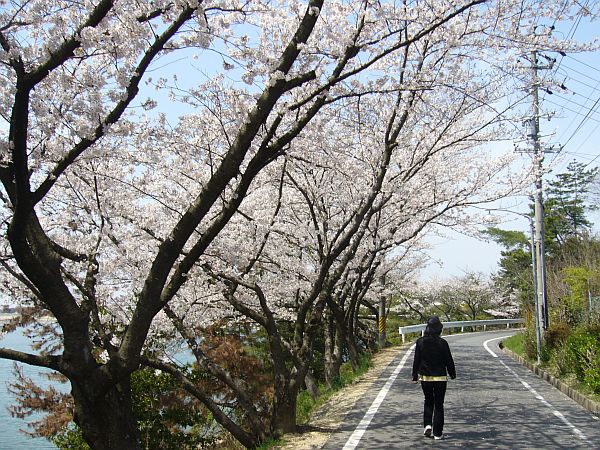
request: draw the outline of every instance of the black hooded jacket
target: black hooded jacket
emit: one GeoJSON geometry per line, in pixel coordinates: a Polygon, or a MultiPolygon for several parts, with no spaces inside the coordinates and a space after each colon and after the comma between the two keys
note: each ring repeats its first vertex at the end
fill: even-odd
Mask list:
{"type": "Polygon", "coordinates": [[[434,376],[444,376],[449,375],[451,379],[456,378],[455,366],[449,346],[447,342],[437,334],[430,334],[419,338],[416,344],[412,373],[413,381],[417,381],[419,375],[434,376]]]}

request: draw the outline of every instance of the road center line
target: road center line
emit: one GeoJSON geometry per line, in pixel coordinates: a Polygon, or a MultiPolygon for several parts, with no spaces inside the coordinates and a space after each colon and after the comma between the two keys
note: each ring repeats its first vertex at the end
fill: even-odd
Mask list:
{"type": "MultiPolygon", "coordinates": [[[[544,397],[537,392],[531,385],[525,381],[511,368],[500,359],[498,360],[517,380],[543,404],[553,410],[552,413],[562,421],[566,425],[582,440],[591,445],[591,443],[584,433],[572,424],[564,415],[554,408],[554,406],[544,399],[544,397]]],[[[504,336],[487,340],[483,344],[484,348],[494,357],[498,359],[498,355],[491,350],[488,346],[489,342],[505,338],[510,336],[504,336]]]]}
{"type": "Polygon", "coordinates": [[[398,365],[388,379],[367,411],[363,418],[354,431],[344,446],[342,450],[354,450],[358,445],[361,439],[386,396],[395,380],[405,364],[408,358],[416,346],[412,345],[408,350],[398,365]]]}

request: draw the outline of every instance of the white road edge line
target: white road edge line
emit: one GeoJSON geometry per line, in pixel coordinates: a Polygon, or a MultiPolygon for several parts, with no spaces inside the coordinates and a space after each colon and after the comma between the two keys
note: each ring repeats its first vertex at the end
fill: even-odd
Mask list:
{"type": "Polygon", "coordinates": [[[363,418],[354,431],[344,446],[342,450],[354,450],[358,445],[361,439],[386,396],[395,380],[405,364],[408,358],[416,346],[412,345],[408,350],[398,365],[388,379],[367,411],[363,418]]]}
{"type": "Polygon", "coordinates": [[[495,358],[498,358],[498,355],[491,350],[488,346],[488,343],[493,341],[507,338],[511,336],[512,335],[506,335],[508,336],[504,336],[493,338],[488,340],[483,343],[484,348],[495,358]]]}
{"type": "MultiPolygon", "coordinates": [[[[544,399],[545,398],[541,395],[525,381],[511,368],[499,359],[499,361],[517,380],[543,404],[549,408],[553,409],[552,413],[568,426],[580,439],[590,444],[592,444],[583,432],[582,432],[569,421],[564,415],[554,408],[554,406],[544,399]]],[[[484,348],[494,357],[498,359],[498,355],[491,350],[488,346],[489,342],[505,338],[510,336],[504,336],[487,340],[483,344],[484,348]]]]}

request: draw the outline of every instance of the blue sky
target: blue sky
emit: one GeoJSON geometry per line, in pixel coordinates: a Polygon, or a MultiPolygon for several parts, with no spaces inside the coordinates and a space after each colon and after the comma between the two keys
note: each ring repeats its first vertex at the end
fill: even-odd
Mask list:
{"type": "MultiPolygon", "coordinates": [[[[557,59],[552,70],[555,78],[561,83],[548,92],[540,91],[541,112],[552,116],[550,120],[544,119],[540,120],[540,130],[545,146],[549,147],[562,148],[559,152],[547,154],[543,165],[549,171],[545,176],[544,180],[553,179],[556,174],[563,173],[570,162],[574,160],[592,167],[600,166],[600,51],[561,55],[557,53],[545,53],[557,59]],[[560,84],[568,89],[563,89],[560,84]]],[[[466,271],[480,271],[486,273],[491,273],[497,270],[501,247],[492,242],[485,242],[447,230],[448,238],[429,237],[426,241],[435,247],[428,253],[433,259],[441,262],[442,266],[434,262],[422,272],[422,279],[426,280],[432,277],[445,277],[461,275],[466,271]]],[[[555,32],[562,37],[572,38],[579,41],[590,41],[600,38],[600,25],[582,19],[578,22],[557,24],[555,32]]],[[[529,227],[527,220],[517,215],[506,213],[506,222],[498,225],[500,228],[527,231],[529,227]]],[[[524,197],[506,199],[504,207],[522,213],[527,211],[528,200],[524,197]]],[[[600,234],[600,213],[589,214],[595,224],[594,231],[600,234]]],[[[524,161],[531,157],[523,154],[524,161]]]]}

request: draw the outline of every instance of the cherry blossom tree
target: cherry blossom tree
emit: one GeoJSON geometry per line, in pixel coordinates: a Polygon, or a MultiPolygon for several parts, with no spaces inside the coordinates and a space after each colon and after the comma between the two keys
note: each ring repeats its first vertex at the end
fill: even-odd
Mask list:
{"type": "Polygon", "coordinates": [[[492,277],[479,272],[465,272],[463,275],[437,280],[429,285],[418,290],[419,294],[416,299],[420,310],[441,315],[447,320],[475,320],[485,317],[514,317],[519,314],[518,302],[513,298],[505,298],[495,285],[492,277]]]}
{"type": "MultiPolygon", "coordinates": [[[[380,269],[387,272],[382,264],[399,245],[409,243],[431,222],[453,224],[469,222],[459,209],[475,203],[494,200],[522,186],[508,176],[506,169],[512,158],[490,158],[476,151],[478,145],[506,134],[502,127],[507,116],[491,106],[505,97],[507,89],[501,89],[506,73],[502,69],[487,76],[478,75],[475,65],[463,64],[465,48],[471,48],[463,42],[442,52],[439,47],[446,43],[440,36],[438,43],[430,35],[420,48],[416,43],[416,56],[404,56],[406,81],[388,89],[374,87],[330,90],[329,97],[339,95],[339,101],[324,110],[287,149],[280,167],[274,164],[272,176],[265,170],[268,182],[249,195],[220,237],[226,239],[229,227],[231,234],[222,247],[214,243],[217,259],[206,263],[205,271],[222,282],[226,300],[235,310],[267,330],[275,368],[274,429],[294,429],[295,396],[309,369],[316,336],[325,324],[326,365],[332,366],[330,378],[334,378],[344,346],[355,364],[358,356],[355,331],[359,328],[358,313],[361,303],[372,308],[370,288],[380,269]],[[291,321],[294,335],[287,339],[282,325],[291,321]],[[431,52],[433,62],[424,71],[424,61],[431,52]],[[460,72],[444,70],[445,66],[460,67],[460,72]],[[505,184],[500,187],[496,184],[501,176],[505,184]],[[467,87],[463,79],[473,80],[467,87]],[[441,51],[446,59],[437,57],[441,51]]],[[[483,53],[491,44],[478,41],[469,43],[483,53]]]]}
{"type": "MultiPolygon", "coordinates": [[[[266,121],[281,95],[316,77],[314,70],[299,70],[298,76],[289,72],[314,29],[322,2],[310,2],[300,15],[289,14],[291,32],[270,48],[277,54],[254,59],[258,73],[267,74],[262,94],[246,96],[235,122],[228,125],[236,129],[226,147],[216,148],[214,170],[196,179],[194,198],[181,208],[158,201],[172,213],[169,220],[148,216],[148,222],[160,223],[159,229],[132,222],[136,208],[141,213],[152,209],[139,191],[152,195],[152,190],[134,182],[144,178],[138,158],[155,164],[165,153],[143,155],[147,140],[142,139],[142,151],[132,146],[136,144],[134,108],[143,76],[160,55],[184,46],[209,46],[215,34],[227,40],[227,26],[244,22],[250,6],[242,3],[155,2],[139,6],[136,1],[58,2],[12,2],[2,10],[3,106],[7,127],[2,152],[3,213],[6,239],[4,266],[29,296],[54,315],[61,330],[62,353],[34,355],[3,349],[1,356],[57,370],[70,379],[75,408],[74,418],[92,448],[138,448],[139,440],[130,402],[129,375],[136,369],[154,317],[175,296],[189,270],[242,201],[252,178],[281,151],[282,145],[308,121],[324,100],[312,101],[303,117],[273,148],[271,142],[282,119],[281,114],[266,121]],[[117,323],[103,313],[114,305],[118,305],[117,323]],[[133,195],[118,195],[115,191],[129,182],[133,195]],[[205,217],[206,230],[186,246],[205,217]],[[214,207],[220,195],[229,195],[227,202],[214,207]],[[140,230],[146,231],[145,239],[138,239],[140,230]]],[[[268,4],[258,23],[277,10],[268,4]]],[[[176,188],[165,193],[179,193],[176,188]]]]}
{"type": "MultiPolygon", "coordinates": [[[[536,2],[483,0],[395,2],[299,0],[284,1],[188,0],[142,2],[131,0],[14,0],[1,3],[0,18],[2,120],[0,150],[3,292],[15,301],[34,305],[57,320],[43,330],[47,339],[38,355],[0,348],[0,357],[53,369],[70,379],[74,419],[92,449],[139,449],[139,434],[131,407],[130,376],[143,364],[170,373],[212,412],[216,420],[248,448],[271,436],[295,429],[295,398],[309,370],[312,346],[328,307],[335,316],[352,316],[396,246],[412,240],[431,222],[453,223],[464,220],[459,208],[473,201],[506,168],[507,160],[471,164],[477,145],[499,132],[501,113],[493,106],[502,78],[477,78],[484,57],[519,41],[526,49],[530,30],[519,22],[570,11],[563,2],[551,2],[540,12],[536,2]],[[223,321],[250,320],[266,331],[273,373],[273,400],[268,420],[245,382],[211,360],[198,331],[223,321]],[[238,424],[210,393],[198,388],[180,367],[163,357],[165,346],[174,339],[184,339],[199,367],[232,391],[246,419],[238,424]],[[220,63],[211,73],[190,82],[176,68],[176,56],[220,63]],[[181,107],[181,117],[174,117],[172,104],[181,107]],[[281,323],[291,325],[291,331],[282,332],[281,323]],[[465,171],[449,172],[448,164],[465,171]]],[[[340,327],[355,326],[345,318],[335,320],[340,327]]],[[[344,340],[355,342],[352,329],[344,340]]]]}

